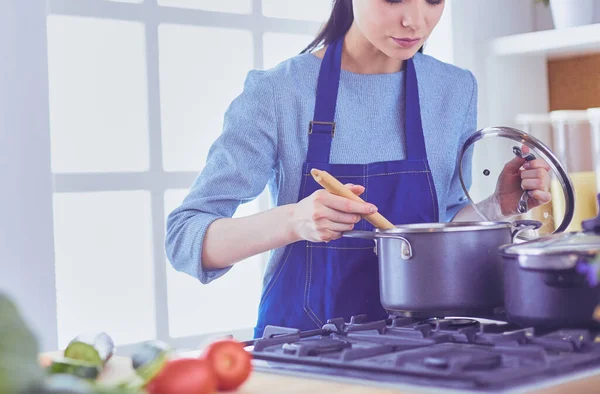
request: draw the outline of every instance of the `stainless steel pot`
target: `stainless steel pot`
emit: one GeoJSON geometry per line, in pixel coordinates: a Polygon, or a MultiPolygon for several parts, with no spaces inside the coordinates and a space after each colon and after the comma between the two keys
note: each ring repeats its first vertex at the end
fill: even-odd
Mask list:
{"type": "Polygon", "coordinates": [[[600,300],[600,288],[598,284],[598,271],[600,267],[600,217],[583,222],[583,232],[573,232],[557,234],[520,244],[504,245],[499,250],[504,261],[505,303],[507,318],[512,322],[522,325],[551,328],[580,327],[588,327],[592,325],[598,325],[593,316],[600,300]]]}
{"type": "Polygon", "coordinates": [[[473,316],[493,315],[495,308],[502,308],[507,293],[503,257],[497,252],[501,246],[553,233],[562,233],[571,222],[574,210],[574,194],[572,184],[563,166],[547,146],[532,136],[516,129],[505,127],[491,127],[476,131],[461,148],[458,161],[460,182],[466,197],[483,221],[475,222],[428,223],[403,225],[363,232],[348,232],[343,236],[375,240],[380,272],[380,296],[383,307],[393,314],[420,317],[437,317],[454,315],[473,316]],[[562,190],[565,209],[560,218],[535,209],[510,221],[496,222],[485,216],[476,203],[495,193],[496,181],[502,172],[504,166],[517,155],[528,160],[543,159],[549,164],[553,178],[562,190]],[[483,168],[471,169],[470,158],[475,156],[484,157],[483,168]],[[530,151],[526,154],[520,149],[526,145],[530,151]],[[524,230],[532,230],[525,236],[524,230]]]}
{"type": "Polygon", "coordinates": [[[398,226],[390,230],[354,231],[343,233],[344,237],[371,239],[375,241],[379,264],[381,305],[391,314],[420,317],[459,315],[468,316],[492,315],[495,308],[503,307],[504,299],[503,266],[502,258],[498,253],[498,247],[512,242],[521,231],[538,228],[542,223],[534,221],[513,222],[471,222],[415,224],[398,226]]]}

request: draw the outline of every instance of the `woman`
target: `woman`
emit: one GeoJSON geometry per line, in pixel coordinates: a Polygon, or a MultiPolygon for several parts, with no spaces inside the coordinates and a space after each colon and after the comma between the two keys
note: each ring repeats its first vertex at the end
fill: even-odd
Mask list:
{"type": "MultiPolygon", "coordinates": [[[[373,228],[358,215],[378,211],[396,224],[478,219],[468,205],[459,181],[456,159],[461,146],[476,129],[477,84],[471,73],[426,56],[419,51],[440,19],[444,8],[444,0],[336,0],[329,21],[307,50],[270,70],[249,72],[243,92],[231,104],[226,113],[223,133],[210,150],[207,163],[184,202],[168,217],[166,247],[172,266],[207,283],[226,273],[233,264],[260,253],[273,250],[266,272],[255,337],[261,336],[265,325],[279,325],[307,330],[321,327],[330,318],[366,314],[370,320],[388,316],[379,301],[378,269],[372,241],[341,238],[342,231],[373,228]],[[325,192],[309,175],[312,168],[325,170],[342,181],[368,203],[359,203],[325,192]],[[255,199],[268,183],[276,208],[249,217],[231,219],[239,204],[255,199]],[[323,48],[312,53],[321,43],[323,48]]],[[[506,167],[497,191],[481,208],[496,218],[511,214],[524,190],[531,190],[530,208],[548,201],[546,164],[537,160],[529,163],[530,169],[520,170],[525,161],[517,157],[506,167]]]]}

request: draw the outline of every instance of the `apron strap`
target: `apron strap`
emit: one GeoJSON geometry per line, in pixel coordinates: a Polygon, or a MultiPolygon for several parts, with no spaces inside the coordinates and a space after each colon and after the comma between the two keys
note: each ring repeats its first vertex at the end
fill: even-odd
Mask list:
{"type": "Polygon", "coordinates": [[[406,63],[406,78],[405,83],[406,87],[405,110],[405,127],[406,145],[407,159],[412,160],[426,160],[427,156],[421,117],[417,76],[413,58],[409,58],[406,63]]]}
{"type": "MultiPolygon", "coordinates": [[[[332,43],[327,49],[321,65],[318,80],[313,120],[309,125],[309,142],[306,162],[312,162],[329,163],[332,139],[335,134],[335,115],[341,69],[341,63],[343,40],[339,39],[332,43]]],[[[426,160],[427,156],[421,117],[418,83],[413,58],[406,60],[406,78],[405,87],[406,91],[405,104],[405,131],[407,159],[412,160],[426,160]]]]}
{"type": "Polygon", "coordinates": [[[331,145],[335,130],[335,114],[338,92],[341,69],[341,58],[343,43],[343,39],[334,41],[327,49],[321,65],[317,88],[313,121],[309,123],[309,141],[307,157],[307,162],[314,162],[329,163],[331,145]]]}

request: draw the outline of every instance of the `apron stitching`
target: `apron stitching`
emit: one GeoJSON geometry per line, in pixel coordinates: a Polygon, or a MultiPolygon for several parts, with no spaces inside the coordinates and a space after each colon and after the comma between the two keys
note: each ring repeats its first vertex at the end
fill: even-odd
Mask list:
{"type": "MultiPolygon", "coordinates": [[[[309,287],[313,286],[312,285],[312,275],[313,255],[313,250],[311,247],[310,252],[310,263],[311,267],[310,276],[310,280],[309,287]]],[[[311,312],[316,319],[318,324],[318,328],[321,328],[324,324],[314,312],[310,306],[310,302],[308,306],[308,307],[311,312]]],[[[310,296],[310,290],[309,292],[309,298],[310,296]]]]}
{"type": "MultiPolygon", "coordinates": [[[[428,170],[424,170],[426,171],[402,171],[394,172],[382,173],[366,175],[367,176],[363,175],[363,179],[364,178],[379,176],[385,176],[390,175],[405,174],[416,173],[414,174],[423,173],[427,173],[431,172],[428,170]]],[[[355,178],[358,176],[354,175],[343,175],[339,176],[336,176],[336,178],[355,178]]],[[[310,177],[313,175],[309,174],[304,174],[305,177],[310,177]]]]}
{"type": "MultiPolygon", "coordinates": [[[[306,277],[305,284],[305,298],[303,308],[305,312],[308,316],[317,326],[319,329],[322,325],[319,326],[318,322],[313,318],[314,314],[309,304],[310,300],[310,292],[312,277],[312,249],[309,245],[311,244],[307,241],[305,243],[306,247],[305,248],[306,252],[305,263],[307,270],[305,277],[306,277]]],[[[309,177],[305,177],[303,184],[302,192],[302,196],[306,195],[305,194],[306,179],[309,177]]],[[[310,164],[306,163],[304,172],[309,175],[308,170],[309,165],[310,164]]]]}
{"type": "Polygon", "coordinates": [[[289,257],[294,246],[295,245],[290,245],[287,255],[284,260],[281,264],[281,268],[277,271],[277,273],[274,277],[269,286],[265,291],[265,293],[263,297],[263,303],[267,297],[270,292],[276,283],[278,278],[283,271],[286,264],[289,259],[289,257]]]}
{"type": "Polygon", "coordinates": [[[309,275],[308,271],[309,253],[308,243],[307,241],[306,246],[307,246],[305,250],[305,263],[307,271],[306,270],[305,277],[305,287],[303,308],[306,314],[312,319],[307,309],[308,305],[308,291],[309,275]]]}
{"type": "MultiPolygon", "coordinates": [[[[307,248],[307,255],[310,249],[310,257],[307,259],[309,263],[309,269],[306,276],[307,278],[307,286],[305,291],[306,295],[305,307],[305,311],[311,319],[317,326],[317,328],[323,327],[323,325],[318,318],[310,306],[310,291],[312,283],[312,262],[313,264],[312,248],[307,248]]],[[[308,247],[308,242],[307,245],[308,247]]]]}
{"type": "Polygon", "coordinates": [[[309,246],[309,248],[331,249],[340,250],[369,250],[373,248],[371,247],[340,247],[322,246],[309,246]]]}
{"type": "Polygon", "coordinates": [[[427,178],[429,186],[432,199],[432,201],[433,209],[435,217],[439,220],[439,216],[436,198],[435,200],[431,181],[430,172],[431,174],[427,160],[423,159],[424,163],[428,173],[427,178]]]}
{"type": "MultiPolygon", "coordinates": [[[[364,180],[363,181],[365,188],[365,201],[368,201],[368,189],[369,191],[368,182],[367,171],[367,167],[365,164],[363,167],[363,176],[364,180]]],[[[365,230],[366,222],[365,220],[362,220],[361,227],[362,230],[365,230]]]]}

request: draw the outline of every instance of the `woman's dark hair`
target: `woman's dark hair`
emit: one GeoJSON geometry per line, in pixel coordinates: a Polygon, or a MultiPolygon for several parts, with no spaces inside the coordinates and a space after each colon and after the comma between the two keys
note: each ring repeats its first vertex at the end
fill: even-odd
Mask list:
{"type": "MultiPolygon", "coordinates": [[[[354,20],[352,4],[352,0],[333,0],[333,5],[331,14],[328,20],[312,42],[300,53],[312,52],[312,51],[321,45],[326,46],[345,35],[350,28],[354,20]]],[[[423,47],[420,47],[419,52],[423,53],[423,47]]]]}

